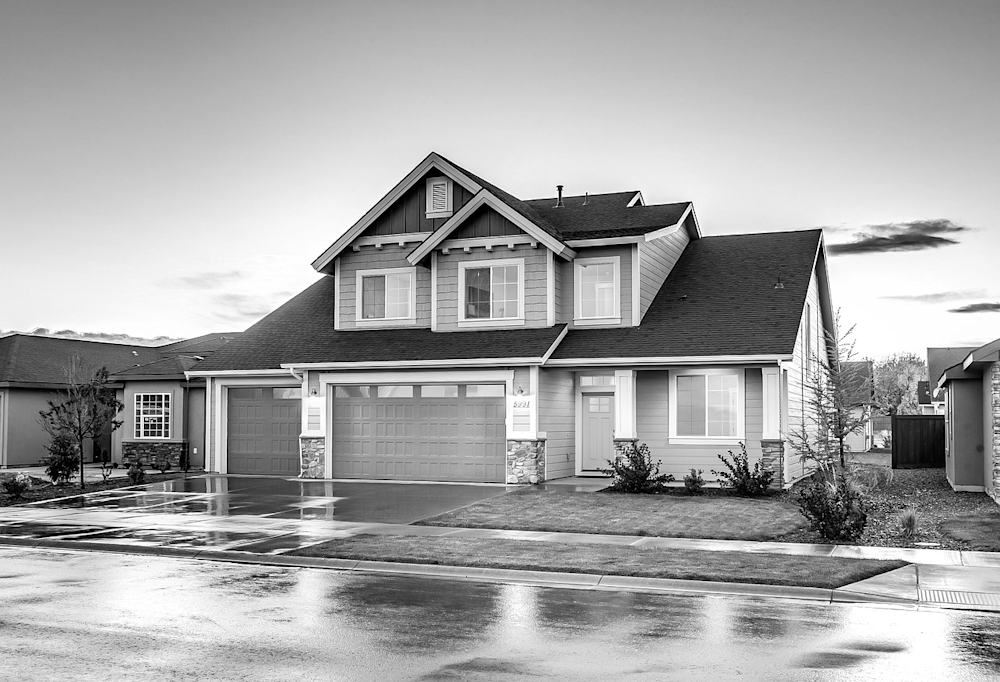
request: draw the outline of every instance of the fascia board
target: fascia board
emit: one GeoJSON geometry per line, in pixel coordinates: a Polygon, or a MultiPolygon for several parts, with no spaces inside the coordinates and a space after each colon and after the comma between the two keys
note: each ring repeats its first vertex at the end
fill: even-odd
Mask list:
{"type": "Polygon", "coordinates": [[[373,369],[398,369],[428,367],[452,367],[456,368],[467,367],[489,367],[517,365],[533,365],[542,364],[543,357],[516,357],[512,358],[487,358],[397,361],[322,362],[318,363],[295,363],[283,364],[286,375],[289,371],[300,370],[310,370],[373,369]]]}
{"type": "Polygon", "coordinates": [[[576,358],[548,359],[545,366],[603,366],[620,365],[624,366],[633,365],[731,365],[774,364],[791,361],[793,356],[789,355],[713,356],[641,357],[576,358]]]}
{"type": "Polygon", "coordinates": [[[474,194],[481,190],[481,186],[467,175],[437,154],[432,152],[358,221],[339,238],[311,264],[316,271],[322,272],[337,255],[368,227],[433,167],[436,168],[456,182],[464,186],[474,194]]]}
{"type": "Polygon", "coordinates": [[[265,376],[287,376],[290,370],[282,368],[282,369],[233,370],[217,370],[219,371],[203,370],[199,371],[195,370],[185,372],[185,378],[190,379],[193,377],[242,377],[265,376]]]}
{"type": "Polygon", "coordinates": [[[566,240],[566,245],[572,248],[615,246],[627,244],[639,243],[647,240],[644,235],[633,235],[635,236],[582,239],[566,240]]]}

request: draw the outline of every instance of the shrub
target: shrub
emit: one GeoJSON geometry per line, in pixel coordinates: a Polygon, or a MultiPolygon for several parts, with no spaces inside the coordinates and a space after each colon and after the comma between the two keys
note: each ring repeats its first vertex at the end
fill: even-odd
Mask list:
{"type": "Polygon", "coordinates": [[[803,515],[809,520],[811,527],[827,540],[847,541],[856,539],[861,535],[866,525],[868,506],[859,487],[843,475],[834,481],[830,474],[818,470],[807,481],[797,494],[797,501],[803,515]]]}
{"type": "Polygon", "coordinates": [[[171,469],[171,465],[168,459],[164,458],[158,458],[155,464],[154,468],[158,469],[162,475],[164,473],[171,469]]]}
{"type": "Polygon", "coordinates": [[[906,539],[911,539],[916,535],[918,522],[916,512],[912,510],[905,510],[900,516],[899,520],[901,535],[906,539]]]}
{"type": "Polygon", "coordinates": [[[19,473],[16,476],[2,480],[2,485],[6,493],[15,499],[21,499],[25,493],[31,488],[31,480],[29,476],[23,473],[19,473]]]}
{"type": "Polygon", "coordinates": [[[671,474],[659,474],[660,461],[653,463],[647,444],[632,444],[624,456],[613,460],[609,460],[610,469],[600,469],[601,472],[612,477],[611,490],[627,493],[661,493],[665,488],[665,484],[675,480],[671,474]]]}
{"type": "Polygon", "coordinates": [[[702,477],[703,470],[697,470],[691,467],[690,473],[685,476],[683,480],[686,494],[693,495],[698,495],[702,494],[705,481],[702,477]]]}
{"type": "Polygon", "coordinates": [[[58,433],[52,437],[50,444],[45,447],[50,454],[46,461],[45,473],[55,485],[66,483],[75,476],[80,465],[80,455],[74,441],[68,434],[58,433]]]}
{"type": "Polygon", "coordinates": [[[128,475],[130,482],[134,485],[145,484],[145,472],[140,461],[138,460],[133,461],[128,470],[128,475]]]}
{"type": "Polygon", "coordinates": [[[847,475],[850,480],[864,492],[870,492],[878,488],[884,488],[891,484],[893,480],[893,469],[884,466],[865,464],[852,464],[847,471],[847,475]]]}
{"type": "Polygon", "coordinates": [[[722,454],[717,455],[728,470],[724,471],[712,470],[712,474],[718,476],[722,487],[730,489],[737,495],[744,497],[752,497],[766,494],[769,486],[773,479],[773,472],[762,467],[759,461],[755,463],[752,470],[749,465],[749,458],[744,442],[739,442],[741,453],[735,454],[730,449],[728,458],[722,454]]]}

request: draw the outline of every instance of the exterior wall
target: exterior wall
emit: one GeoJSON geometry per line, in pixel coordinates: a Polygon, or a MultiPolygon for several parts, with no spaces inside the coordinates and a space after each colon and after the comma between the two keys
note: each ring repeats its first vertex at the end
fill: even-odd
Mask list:
{"type": "MultiPolygon", "coordinates": [[[[439,253],[437,257],[437,331],[456,331],[466,328],[459,325],[459,308],[463,299],[459,277],[459,262],[500,260],[514,258],[524,258],[524,327],[547,327],[546,299],[547,295],[547,257],[545,247],[540,245],[536,248],[523,244],[517,244],[513,250],[506,247],[499,247],[487,252],[483,247],[474,248],[467,252],[463,250],[451,250],[449,254],[439,253]]],[[[475,329],[484,329],[482,325],[475,329]]]]}
{"type": "Polygon", "coordinates": [[[190,446],[188,452],[190,459],[190,467],[195,468],[205,468],[205,452],[203,444],[205,439],[205,387],[192,387],[187,390],[187,404],[185,408],[187,423],[187,440],[190,446]]]}
{"type": "Polygon", "coordinates": [[[992,469],[984,455],[983,399],[980,382],[976,380],[957,379],[949,382],[950,419],[946,424],[946,470],[949,482],[954,487],[960,489],[970,487],[980,490],[984,483],[984,470],[992,469]]]}
{"type": "Polygon", "coordinates": [[[463,239],[498,236],[524,235],[523,230],[488,206],[482,206],[460,226],[449,235],[448,239],[463,239]]]}
{"type": "MultiPolygon", "coordinates": [[[[389,208],[366,230],[362,236],[389,235],[422,232],[432,232],[446,222],[447,218],[426,219],[426,179],[432,177],[440,177],[444,175],[434,169],[426,175],[389,208]]],[[[453,182],[453,211],[457,212],[472,196],[465,188],[453,182]]]]}
{"type": "Polygon", "coordinates": [[[546,480],[575,475],[575,384],[574,373],[570,371],[540,370],[538,396],[539,430],[546,434],[546,453],[545,474],[546,480]]]}
{"type": "MultiPolygon", "coordinates": [[[[163,381],[130,381],[125,384],[123,401],[124,407],[120,417],[123,423],[120,429],[123,457],[129,448],[129,443],[147,443],[184,442],[186,410],[183,404],[184,396],[180,380],[165,380],[163,381]],[[166,393],[170,395],[170,413],[169,438],[161,439],[140,439],[135,437],[135,395],[143,393],[166,393]]],[[[127,463],[123,458],[122,463],[127,463]]]]}
{"type": "Polygon", "coordinates": [[[638,243],[640,283],[640,320],[645,314],[658,291],[690,240],[687,230],[682,227],[675,232],[650,242],[638,243]]]}
{"type": "MultiPolygon", "coordinates": [[[[805,343],[805,332],[807,327],[805,319],[806,307],[804,306],[798,334],[793,351],[793,360],[785,366],[788,373],[788,384],[786,393],[788,422],[782,424],[782,429],[786,442],[786,482],[794,482],[808,473],[807,464],[787,443],[787,434],[799,432],[804,420],[808,430],[813,427],[804,412],[805,406],[809,399],[809,386],[812,358],[807,357],[805,343]]],[[[820,309],[819,287],[816,275],[811,276],[806,298],[812,318],[809,328],[812,336],[812,356],[823,357],[826,352],[826,330],[824,326],[820,309]]]]}
{"type": "MultiPolygon", "coordinates": [[[[863,429],[855,433],[849,434],[845,439],[845,445],[850,448],[850,452],[865,452],[869,450],[871,441],[870,437],[871,423],[870,421],[865,424],[863,429]]],[[[864,415],[866,408],[858,406],[851,409],[851,414],[853,418],[860,418],[864,415]]]]}
{"type": "Polygon", "coordinates": [[[7,389],[6,422],[7,438],[6,436],[7,456],[4,466],[12,467],[38,464],[48,456],[47,446],[51,439],[38,422],[39,413],[47,408],[47,401],[54,396],[54,391],[42,389],[13,388],[7,389]]]}
{"type": "MultiPolygon", "coordinates": [[[[637,372],[636,401],[636,419],[638,442],[647,444],[653,460],[662,460],[661,473],[672,474],[679,482],[693,468],[703,470],[705,481],[716,481],[717,477],[711,475],[711,469],[719,470],[723,465],[716,455],[725,454],[730,450],[738,451],[738,445],[670,445],[669,440],[669,370],[654,370],[637,372]]],[[[762,458],[761,440],[763,429],[763,402],[762,375],[759,368],[747,368],[745,375],[745,445],[752,462],[762,458]]]]}
{"type": "MultiPolygon", "coordinates": [[[[360,251],[346,250],[339,257],[339,283],[340,299],[335,304],[339,309],[339,329],[348,330],[357,328],[357,312],[356,277],[359,270],[414,267],[405,259],[415,245],[411,242],[402,247],[397,244],[386,244],[380,251],[373,246],[363,246],[360,251]]],[[[416,294],[415,299],[416,319],[414,324],[404,324],[387,322],[384,326],[388,328],[411,327],[431,327],[431,273],[428,267],[416,266],[416,294]]],[[[373,325],[365,324],[364,329],[370,329],[373,325]]]]}
{"type": "Polygon", "coordinates": [[[4,389],[0,389],[0,468],[5,467],[7,462],[7,449],[6,445],[7,437],[7,426],[8,420],[7,415],[8,391],[4,389]]]}
{"type": "MultiPolygon", "coordinates": [[[[619,309],[622,321],[618,324],[600,325],[608,327],[625,327],[632,326],[632,277],[633,271],[632,258],[633,250],[630,244],[620,246],[606,247],[580,248],[576,250],[579,259],[615,256],[620,257],[619,288],[619,309]]],[[[561,284],[561,297],[560,316],[556,318],[558,322],[564,322],[574,326],[575,306],[575,270],[574,262],[556,258],[555,263],[559,269],[561,284]]],[[[585,328],[594,328],[595,325],[589,325],[585,328]]]]}

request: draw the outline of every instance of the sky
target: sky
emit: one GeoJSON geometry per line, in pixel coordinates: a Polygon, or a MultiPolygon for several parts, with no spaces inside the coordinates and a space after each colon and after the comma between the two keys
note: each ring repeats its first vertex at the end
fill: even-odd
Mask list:
{"type": "Polygon", "coordinates": [[[319,277],[309,264],[432,150],[523,199],[553,196],[556,183],[575,194],[641,189],[647,204],[692,200],[704,235],[825,228],[834,304],[853,331],[856,355],[876,358],[931,346],[980,345],[1000,334],[1000,1],[934,2],[627,2],[339,2],[0,0],[0,312],[0,330],[71,329],[78,332],[180,337],[244,329],[319,277]]]}

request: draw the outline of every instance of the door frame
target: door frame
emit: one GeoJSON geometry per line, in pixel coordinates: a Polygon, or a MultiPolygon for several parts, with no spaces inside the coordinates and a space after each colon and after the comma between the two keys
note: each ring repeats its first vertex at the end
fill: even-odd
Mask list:
{"type": "MultiPolygon", "coordinates": [[[[583,394],[597,394],[610,395],[615,399],[617,395],[617,384],[610,386],[581,386],[580,376],[616,376],[612,373],[599,371],[576,373],[575,410],[575,476],[587,476],[604,477],[601,473],[589,470],[585,471],[582,466],[583,418],[583,394]]],[[[612,438],[614,438],[614,430],[612,430],[612,438]]],[[[617,403],[613,409],[617,409],[617,403]]],[[[613,404],[618,401],[613,400],[613,404]]]]}
{"type": "MultiPolygon", "coordinates": [[[[240,388],[251,387],[266,387],[270,388],[279,387],[302,387],[302,382],[282,372],[279,377],[258,376],[254,377],[223,377],[213,378],[214,400],[206,396],[206,410],[214,409],[215,431],[214,438],[210,438],[211,417],[206,420],[206,441],[213,440],[215,463],[219,474],[224,475],[228,474],[228,391],[230,387],[240,388]]],[[[206,447],[206,470],[208,470],[208,460],[206,447]]]]}

